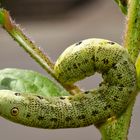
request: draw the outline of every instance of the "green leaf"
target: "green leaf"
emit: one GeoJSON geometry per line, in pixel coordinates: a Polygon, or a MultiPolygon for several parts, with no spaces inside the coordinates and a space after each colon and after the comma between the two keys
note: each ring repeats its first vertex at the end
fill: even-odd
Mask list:
{"type": "Polygon", "coordinates": [[[65,96],[69,95],[67,91],[57,84],[46,77],[36,72],[28,70],[12,69],[2,69],[4,70],[0,70],[0,90],[1,90],[5,89],[14,91],[19,92],[29,93],[41,95],[46,96],[60,96],[64,95],[65,96]]]}

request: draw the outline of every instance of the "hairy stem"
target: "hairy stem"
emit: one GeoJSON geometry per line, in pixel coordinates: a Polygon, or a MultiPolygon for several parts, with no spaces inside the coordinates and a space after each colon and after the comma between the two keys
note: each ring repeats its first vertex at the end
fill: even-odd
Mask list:
{"type": "Polygon", "coordinates": [[[4,9],[0,9],[0,23],[7,32],[11,35],[14,40],[18,42],[21,47],[30,54],[30,56],[36,60],[49,74],[56,79],[53,69],[54,65],[51,61],[47,56],[47,55],[42,52],[39,47],[37,47],[35,43],[28,38],[19,27],[15,23],[11,18],[8,12],[4,9]]]}
{"type": "Polygon", "coordinates": [[[129,0],[128,5],[128,15],[127,24],[125,38],[124,43],[124,47],[128,49],[128,51],[131,56],[134,63],[135,63],[139,53],[140,49],[140,0],[129,0]]]}

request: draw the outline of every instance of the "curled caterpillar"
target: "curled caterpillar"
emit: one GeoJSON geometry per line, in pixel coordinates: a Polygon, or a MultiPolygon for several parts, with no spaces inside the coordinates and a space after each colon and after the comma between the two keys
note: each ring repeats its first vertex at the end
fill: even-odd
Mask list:
{"type": "Polygon", "coordinates": [[[57,78],[65,84],[69,85],[88,76],[92,75],[96,72],[102,73],[102,76],[104,80],[98,88],[91,91],[87,91],[73,96],[50,97],[46,97],[38,95],[32,95],[30,94],[26,95],[23,93],[16,93],[12,91],[6,91],[0,90],[0,115],[12,121],[29,126],[34,127],[54,129],[61,128],[74,128],[88,126],[92,124],[98,125],[99,123],[104,122],[111,117],[115,117],[119,116],[121,112],[125,109],[132,98],[136,89],[136,76],[135,67],[130,58],[127,50],[116,43],[107,40],[101,39],[87,39],[71,46],[66,49],[59,58],[56,63],[54,68],[57,78]]]}

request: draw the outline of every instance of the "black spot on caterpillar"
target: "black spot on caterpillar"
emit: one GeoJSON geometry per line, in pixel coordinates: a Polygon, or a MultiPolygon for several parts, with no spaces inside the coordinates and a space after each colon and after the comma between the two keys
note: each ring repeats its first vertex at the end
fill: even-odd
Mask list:
{"type": "Polygon", "coordinates": [[[83,42],[81,41],[75,44],[77,46],[81,44],[83,42]]]}
{"type": "Polygon", "coordinates": [[[84,94],[86,94],[90,93],[90,91],[85,91],[84,94]]]}
{"type": "Polygon", "coordinates": [[[116,43],[111,41],[107,43],[110,43],[108,44],[114,45],[116,43]]]}
{"type": "Polygon", "coordinates": [[[29,118],[31,116],[30,113],[27,113],[26,117],[29,118]]]}
{"type": "Polygon", "coordinates": [[[51,118],[50,121],[52,121],[57,122],[57,118],[51,118]]]}
{"type": "Polygon", "coordinates": [[[36,96],[40,99],[43,99],[43,97],[39,95],[36,96]]]}
{"type": "Polygon", "coordinates": [[[63,96],[61,96],[60,99],[64,100],[66,98],[63,96]]]}
{"type": "Polygon", "coordinates": [[[98,113],[99,112],[95,110],[91,112],[93,113],[90,115],[96,116],[98,113]]]}
{"type": "Polygon", "coordinates": [[[20,93],[15,93],[16,96],[20,96],[20,93]]]}
{"type": "Polygon", "coordinates": [[[102,60],[104,64],[108,64],[108,59],[104,59],[102,60]]]}
{"type": "Polygon", "coordinates": [[[71,118],[73,117],[69,116],[64,119],[67,121],[71,121],[73,119],[71,118]]]}
{"type": "Polygon", "coordinates": [[[44,117],[43,116],[39,116],[38,119],[39,120],[44,120],[44,117]]]}
{"type": "Polygon", "coordinates": [[[67,85],[73,84],[75,82],[85,78],[85,76],[91,76],[96,72],[101,73],[104,80],[98,88],[85,92],[85,94],[81,93],[77,94],[73,96],[57,97],[43,97],[43,100],[40,100],[40,96],[36,97],[35,95],[20,93],[20,96],[15,96],[14,92],[6,90],[0,90],[0,113],[3,117],[15,122],[29,126],[35,127],[55,129],[56,128],[73,128],[87,126],[93,124],[97,125],[105,121],[110,117],[119,115],[127,106],[130,101],[134,95],[133,94],[136,89],[136,74],[135,67],[131,60],[127,50],[116,43],[108,43],[112,41],[101,39],[88,39],[83,41],[78,45],[75,44],[66,49],[59,58],[56,63],[54,69],[56,77],[63,83],[67,85]],[[11,115],[11,109],[18,108],[18,114],[15,109],[11,115]]]}
{"type": "Polygon", "coordinates": [[[79,121],[81,119],[85,119],[87,117],[85,115],[82,115],[78,116],[79,121]]]}

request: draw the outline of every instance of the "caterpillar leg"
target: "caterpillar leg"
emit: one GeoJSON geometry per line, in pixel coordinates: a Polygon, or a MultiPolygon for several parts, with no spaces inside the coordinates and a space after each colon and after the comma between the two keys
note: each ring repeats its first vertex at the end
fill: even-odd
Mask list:
{"type": "Polygon", "coordinates": [[[81,90],[78,86],[74,85],[65,85],[65,87],[71,94],[72,95],[78,94],[82,92],[83,92],[82,89],[81,90]]]}

